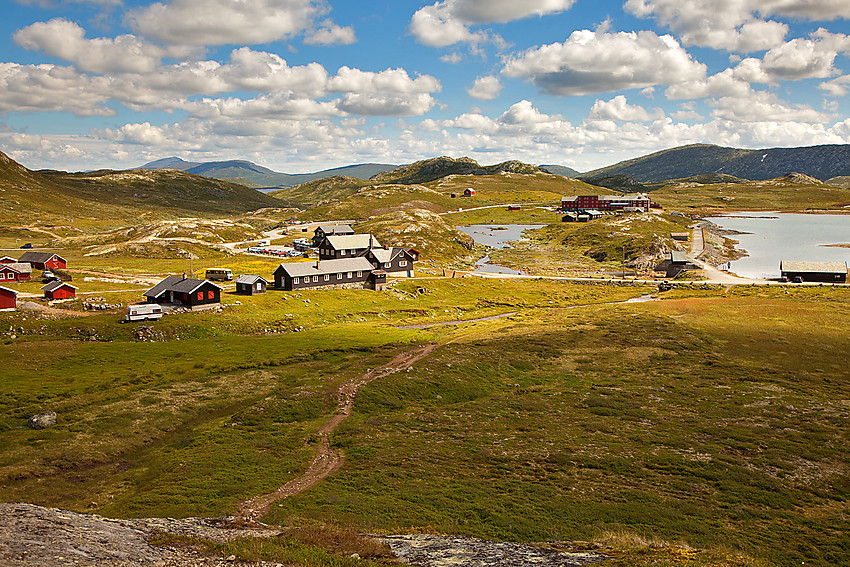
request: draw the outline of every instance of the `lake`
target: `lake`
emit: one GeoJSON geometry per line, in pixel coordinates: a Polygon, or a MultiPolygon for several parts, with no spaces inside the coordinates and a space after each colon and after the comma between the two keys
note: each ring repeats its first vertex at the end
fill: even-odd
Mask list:
{"type": "Polygon", "coordinates": [[[762,278],[779,278],[779,265],[781,261],[850,261],[850,248],[827,246],[831,244],[850,244],[850,215],[780,213],[770,212],[742,212],[722,216],[705,218],[725,229],[748,233],[728,236],[740,242],[736,248],[746,251],[749,255],[731,263],[730,271],[743,277],[762,278]]]}
{"type": "MultiPolygon", "coordinates": [[[[510,242],[522,239],[523,230],[541,228],[544,224],[529,224],[525,225],[511,224],[504,225],[474,225],[458,226],[457,228],[472,237],[475,242],[498,249],[511,248],[510,242]]],[[[489,263],[489,255],[475,263],[475,271],[491,273],[526,275],[525,273],[507,267],[489,263]]]]}

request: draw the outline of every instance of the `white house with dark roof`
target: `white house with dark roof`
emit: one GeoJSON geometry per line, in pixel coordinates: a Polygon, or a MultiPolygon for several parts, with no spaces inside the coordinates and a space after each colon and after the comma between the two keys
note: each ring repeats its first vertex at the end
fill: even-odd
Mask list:
{"type": "Polygon", "coordinates": [[[236,293],[246,295],[252,295],[265,293],[267,289],[268,281],[258,275],[242,274],[236,278],[235,282],[236,286],[236,293]]]}
{"type": "Polygon", "coordinates": [[[337,224],[335,225],[320,225],[316,227],[314,231],[313,244],[318,245],[325,236],[339,236],[354,235],[354,230],[350,225],[344,224],[337,224]]]}

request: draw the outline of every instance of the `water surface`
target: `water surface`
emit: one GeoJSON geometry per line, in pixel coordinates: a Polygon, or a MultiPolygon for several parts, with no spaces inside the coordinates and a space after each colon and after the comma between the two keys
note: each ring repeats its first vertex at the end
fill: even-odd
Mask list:
{"type": "Polygon", "coordinates": [[[780,261],[850,261],[850,248],[827,246],[831,244],[850,244],[850,215],[784,213],[766,212],[741,212],[707,219],[723,228],[747,233],[728,236],[740,242],[736,247],[747,252],[748,256],[732,262],[730,268],[732,272],[744,277],[761,278],[778,278],[780,261]]]}
{"type": "MultiPolygon", "coordinates": [[[[510,242],[521,240],[523,230],[541,228],[544,224],[504,224],[502,225],[474,225],[458,226],[457,228],[472,237],[477,244],[482,244],[498,249],[511,248],[510,242]]],[[[489,255],[475,263],[475,270],[480,272],[525,275],[525,273],[500,265],[489,263],[489,255]]]]}

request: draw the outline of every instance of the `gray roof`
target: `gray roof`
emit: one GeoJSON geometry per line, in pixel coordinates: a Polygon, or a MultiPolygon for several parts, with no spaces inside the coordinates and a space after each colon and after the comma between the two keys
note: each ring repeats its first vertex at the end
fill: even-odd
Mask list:
{"type": "Polygon", "coordinates": [[[680,251],[671,251],[671,261],[675,263],[685,263],[689,260],[686,252],[680,251]]]}
{"type": "Polygon", "coordinates": [[[142,296],[155,298],[158,297],[167,290],[185,293],[192,293],[203,284],[208,283],[220,289],[224,289],[219,286],[207,280],[202,280],[191,278],[184,278],[181,276],[168,276],[142,295],[142,296]]]}
{"type": "Polygon", "coordinates": [[[302,277],[307,276],[331,274],[343,272],[366,271],[370,272],[374,270],[374,266],[364,257],[351,258],[290,263],[282,263],[275,271],[282,270],[291,277],[302,277]]]}
{"type": "Polygon", "coordinates": [[[346,224],[340,225],[318,225],[315,230],[321,229],[326,235],[328,234],[349,235],[354,234],[354,230],[351,226],[346,224]]]}
{"type": "Polygon", "coordinates": [[[0,269],[7,267],[11,269],[20,273],[32,273],[32,267],[30,263],[14,262],[16,263],[10,263],[0,264],[0,269]]]}
{"type": "Polygon", "coordinates": [[[371,251],[377,261],[381,263],[386,263],[391,261],[408,250],[402,247],[393,247],[391,248],[373,248],[371,251]]]}
{"type": "Polygon", "coordinates": [[[236,278],[235,283],[240,284],[246,284],[253,285],[258,281],[262,281],[263,283],[268,284],[268,281],[258,275],[242,274],[236,278]]]}
{"type": "Polygon", "coordinates": [[[60,281],[53,281],[41,287],[42,290],[49,291],[53,291],[61,287],[65,286],[70,287],[75,290],[78,288],[66,282],[60,281]]]}
{"type": "Polygon", "coordinates": [[[56,256],[63,260],[65,259],[55,253],[51,252],[27,251],[19,258],[19,262],[28,262],[43,263],[49,260],[51,257],[56,256]]]}
{"type": "Polygon", "coordinates": [[[350,249],[360,249],[379,248],[381,246],[375,237],[370,234],[358,234],[354,235],[328,236],[325,238],[335,250],[350,249]]]}
{"type": "Polygon", "coordinates": [[[847,266],[846,262],[837,261],[829,262],[797,261],[782,261],[780,264],[780,271],[791,272],[831,273],[847,273],[847,266]]]}

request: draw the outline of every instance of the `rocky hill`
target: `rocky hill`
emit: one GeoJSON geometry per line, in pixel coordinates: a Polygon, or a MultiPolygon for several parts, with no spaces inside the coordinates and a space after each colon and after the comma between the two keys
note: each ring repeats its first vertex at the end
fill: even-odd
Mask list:
{"type": "Polygon", "coordinates": [[[581,174],[580,172],[572,168],[566,166],[558,165],[539,165],[539,168],[543,171],[549,173],[566,177],[575,178],[579,177],[581,174]]]}
{"type": "Polygon", "coordinates": [[[177,157],[169,157],[144,164],[138,169],[175,169],[207,177],[232,181],[255,187],[290,187],[319,179],[337,176],[346,176],[364,180],[378,173],[395,169],[397,165],[371,163],[351,165],[310,173],[296,174],[280,173],[246,160],[233,160],[206,162],[189,162],[177,157]]]}
{"type": "Polygon", "coordinates": [[[850,174],[850,145],[826,145],[806,147],[749,150],[699,144],[669,149],[588,172],[581,176],[582,180],[603,175],[627,175],[640,182],[657,182],[707,174],[723,174],[751,180],[762,180],[778,178],[792,172],[798,172],[822,180],[850,174]]]}
{"type": "Polygon", "coordinates": [[[468,157],[454,158],[442,156],[441,157],[424,160],[375,175],[370,179],[376,183],[394,183],[408,185],[426,183],[440,179],[450,175],[491,175],[506,172],[511,173],[530,174],[542,171],[536,166],[513,160],[490,166],[481,166],[474,160],[468,157]]]}

